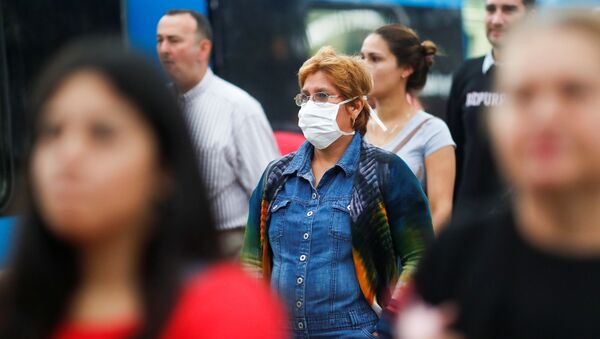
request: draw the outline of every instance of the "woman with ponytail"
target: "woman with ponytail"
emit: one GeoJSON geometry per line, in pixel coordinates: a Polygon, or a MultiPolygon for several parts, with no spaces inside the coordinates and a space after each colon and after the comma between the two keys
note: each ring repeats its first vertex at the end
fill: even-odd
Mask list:
{"type": "Polygon", "coordinates": [[[421,41],[416,33],[409,28],[398,24],[381,26],[364,40],[361,50],[361,54],[368,64],[373,77],[374,85],[369,95],[374,100],[378,116],[384,124],[386,128],[374,123],[368,123],[366,137],[369,143],[395,153],[403,159],[420,181],[429,199],[433,224],[437,233],[450,218],[455,175],[455,161],[454,144],[447,126],[442,120],[414,106],[411,101],[425,85],[437,48],[432,41],[421,41]]]}

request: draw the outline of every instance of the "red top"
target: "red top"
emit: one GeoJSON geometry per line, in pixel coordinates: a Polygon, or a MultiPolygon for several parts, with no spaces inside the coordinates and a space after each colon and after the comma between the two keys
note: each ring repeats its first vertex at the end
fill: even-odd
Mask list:
{"type": "Polygon", "coordinates": [[[274,134],[277,144],[282,155],[286,155],[297,150],[304,142],[306,140],[302,134],[293,132],[281,131],[275,131],[274,134]]]}
{"type": "MultiPolygon", "coordinates": [[[[250,277],[235,264],[221,264],[207,270],[191,278],[186,284],[161,337],[163,339],[220,338],[258,338],[273,339],[286,338],[285,328],[286,322],[282,307],[263,282],[250,277]]],[[[138,324],[130,322],[121,324],[91,325],[63,324],[52,339],[126,339],[134,334],[138,324]]]]}

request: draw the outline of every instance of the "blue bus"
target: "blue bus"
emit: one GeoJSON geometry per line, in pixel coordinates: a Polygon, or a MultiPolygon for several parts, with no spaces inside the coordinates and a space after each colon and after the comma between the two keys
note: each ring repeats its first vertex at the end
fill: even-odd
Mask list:
{"type": "MultiPolygon", "coordinates": [[[[443,53],[439,58],[420,97],[422,103],[428,111],[440,116],[444,114],[445,100],[450,88],[452,72],[465,57],[468,45],[463,17],[463,4],[469,0],[212,0],[26,0],[0,0],[0,267],[5,260],[18,215],[23,213],[19,205],[24,155],[30,130],[27,114],[31,86],[45,61],[63,45],[77,37],[90,34],[114,34],[122,36],[128,43],[156,60],[155,45],[155,31],[158,20],[166,10],[176,8],[191,8],[203,13],[211,20],[215,37],[212,59],[212,69],[219,75],[246,90],[261,102],[275,130],[297,130],[296,122],[297,110],[291,98],[298,92],[296,74],[303,61],[322,45],[332,45],[339,51],[352,54],[358,52],[365,36],[376,28],[387,23],[399,22],[414,28],[421,36],[437,43],[443,53]]],[[[599,6],[600,0],[578,0],[586,5],[599,6]]],[[[574,0],[544,0],[548,3],[572,4],[574,0]]]]}

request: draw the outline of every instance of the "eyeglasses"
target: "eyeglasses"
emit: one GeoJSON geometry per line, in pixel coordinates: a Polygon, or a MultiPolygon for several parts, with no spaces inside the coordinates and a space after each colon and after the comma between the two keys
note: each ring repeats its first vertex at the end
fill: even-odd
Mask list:
{"type": "Polygon", "coordinates": [[[311,95],[313,96],[308,96],[302,93],[297,94],[294,98],[296,105],[300,107],[307,103],[308,101],[312,99],[314,103],[327,103],[330,98],[335,98],[340,96],[338,95],[328,95],[327,93],[323,92],[318,92],[311,95]]]}

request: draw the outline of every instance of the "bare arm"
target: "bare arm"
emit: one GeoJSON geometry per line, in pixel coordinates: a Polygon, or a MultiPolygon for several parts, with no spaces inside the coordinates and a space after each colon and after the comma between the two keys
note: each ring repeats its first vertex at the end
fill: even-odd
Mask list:
{"type": "Polygon", "coordinates": [[[427,193],[430,205],[433,226],[436,236],[441,230],[450,219],[451,215],[453,200],[453,195],[456,171],[456,165],[455,150],[453,146],[446,146],[430,154],[425,160],[425,167],[427,175],[427,193]]]}

